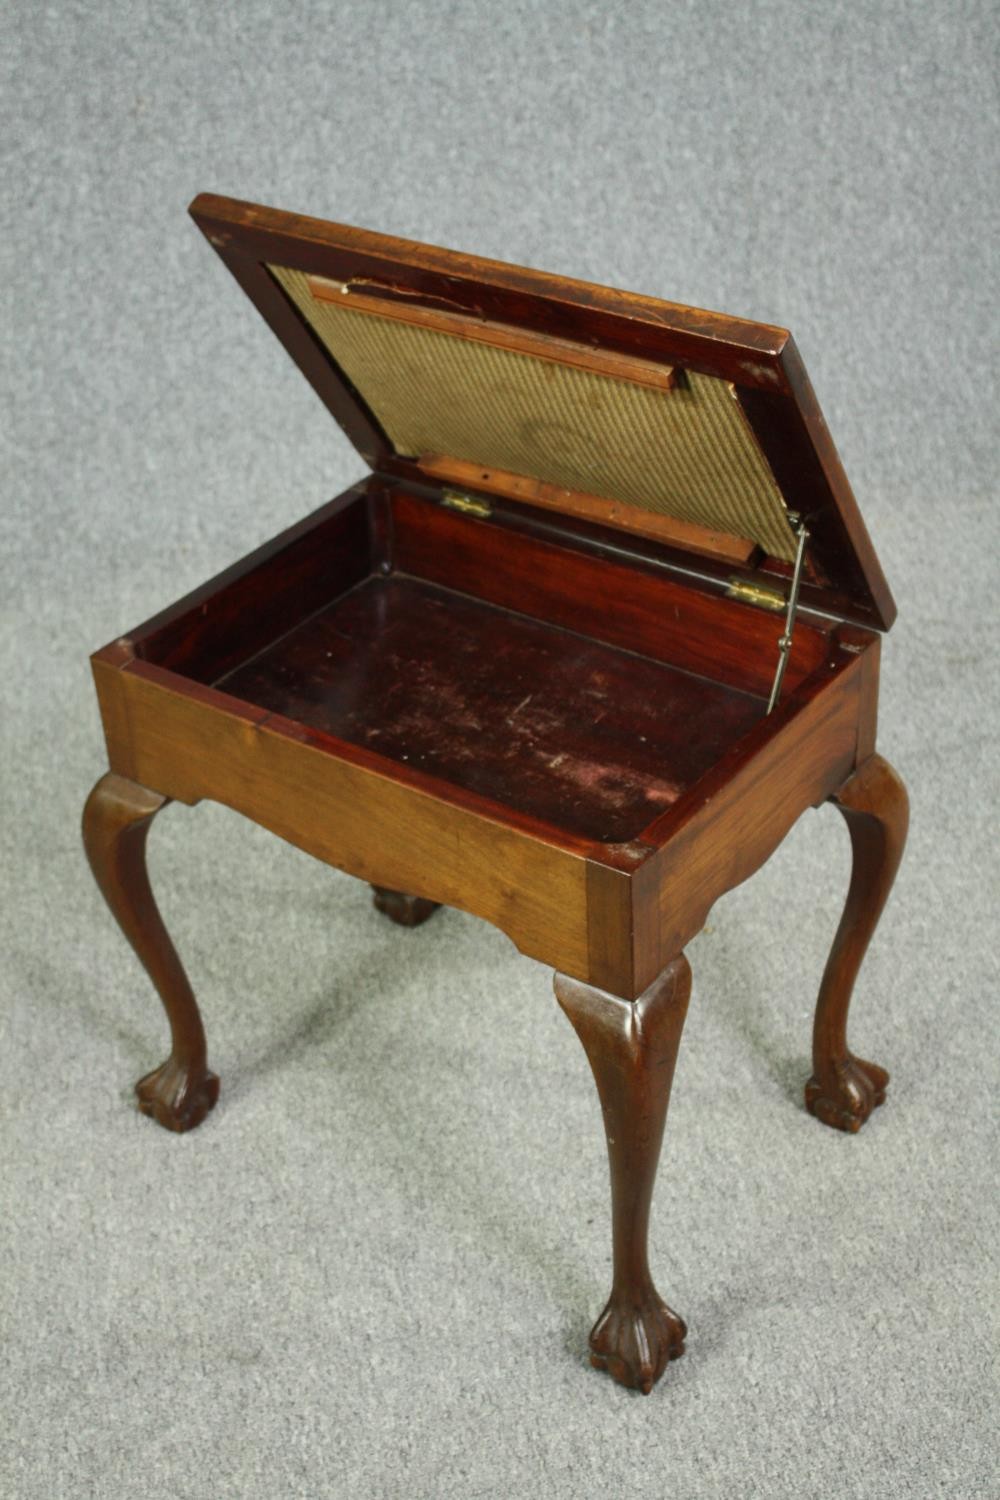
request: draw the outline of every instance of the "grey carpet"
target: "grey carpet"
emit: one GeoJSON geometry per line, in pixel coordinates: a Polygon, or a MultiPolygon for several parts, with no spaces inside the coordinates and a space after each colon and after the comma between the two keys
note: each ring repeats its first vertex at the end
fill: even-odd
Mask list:
{"type": "Polygon", "coordinates": [[[997,12],[991,3],[648,4],[361,5],[15,4],[4,12],[2,650],[2,1119],[0,1493],[13,1497],[283,1497],[984,1496],[996,1494],[990,1419],[995,1318],[997,632],[997,12]],[[158,1006],[86,874],[76,827],[84,795],[105,764],[86,655],[353,480],[362,466],[183,214],[197,189],[230,193],[793,326],[901,605],[885,654],[880,745],[910,783],[914,817],[909,853],[859,988],[857,1047],[893,1070],[890,1103],[857,1139],[827,1131],[802,1112],[811,1005],[847,878],[847,839],[833,811],[807,815],[763,873],[721,902],[690,951],[696,987],[678,1072],[651,1238],[659,1285],[690,1323],[689,1353],[644,1401],[587,1368],[584,1338],[609,1281],[606,1180],[599,1114],[582,1051],[551,997],[550,977],[486,925],[451,911],[409,934],[377,917],[364,890],[216,806],[168,810],[151,839],[154,882],[201,999],[224,1092],[217,1113],[190,1137],[172,1138],[135,1113],[130,1084],[166,1050],[158,1006]]]}

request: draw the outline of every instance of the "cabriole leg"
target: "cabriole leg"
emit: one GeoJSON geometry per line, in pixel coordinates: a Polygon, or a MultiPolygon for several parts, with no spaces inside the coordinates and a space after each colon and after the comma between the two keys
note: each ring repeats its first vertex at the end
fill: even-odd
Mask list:
{"type": "Polygon", "coordinates": [[[195,998],[157,907],[149,883],[145,855],[146,836],[153,817],[170,800],[117,774],[108,773],[96,784],[86,804],[83,817],[83,839],[90,865],[105,900],[157,989],[171,1025],[172,1048],[169,1059],[159,1068],[141,1079],[135,1086],[140,1109],[167,1128],[181,1133],[197,1126],[216,1103],[220,1081],[207,1067],[205,1035],[195,998]]]}
{"type": "Polygon", "coordinates": [[[813,1075],[805,1087],[806,1108],[828,1126],[856,1133],[874,1109],[884,1102],[889,1075],[882,1067],[853,1056],[847,1045],[847,1015],[857,974],[893,884],[905,843],[908,825],[908,797],[900,777],[882,757],[873,754],[831,798],[848,822],[853,851],[853,871],[846,904],[821,984],[815,1018],[813,1045],[813,1075]]]}
{"type": "Polygon", "coordinates": [[[613,1283],[609,1301],[590,1334],[591,1363],[624,1385],[649,1393],[669,1361],[684,1353],[685,1323],[660,1299],[648,1267],[647,1244],[649,1214],[675,1064],[691,988],[691,969],[682,953],[637,1000],[631,1003],[559,974],[555,975],[555,994],[581,1040],[593,1071],[603,1109],[611,1176],[613,1239],[613,1283]]]}

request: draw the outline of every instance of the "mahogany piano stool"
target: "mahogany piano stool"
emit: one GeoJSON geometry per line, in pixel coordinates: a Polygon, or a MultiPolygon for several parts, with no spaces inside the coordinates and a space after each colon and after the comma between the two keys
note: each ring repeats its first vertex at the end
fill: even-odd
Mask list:
{"type": "Polygon", "coordinates": [[[150,823],[167,801],[217,800],[374,888],[376,906],[395,922],[416,926],[444,903],[496,923],[522,952],[555,969],[555,993],[586,1049],[604,1112],[611,1175],[614,1282],[590,1339],[591,1363],[645,1393],[684,1348],[685,1324],[658,1296],[646,1258],[649,1207],[692,976],[684,952],[718,899],[766,862],[804,810],[831,800],[846,818],[854,850],[851,888],[818,995],[806,1108],[826,1125],[853,1133],[886,1098],[887,1072],[850,1052],[845,1028],[854,981],[896,874],[907,831],[907,796],[898,775],[875,751],[880,636],[896,615],[892,598],[795,347],[786,331],[205,194],[190,209],[197,224],[370,467],[369,476],[210,582],[91,658],[111,766],[84,809],[84,843],[100,889],[158,991],[171,1027],[170,1057],[136,1085],[140,1109],[174,1132],[198,1126],[219,1096],[195,999],[152,896],[143,852],[150,823]]]}

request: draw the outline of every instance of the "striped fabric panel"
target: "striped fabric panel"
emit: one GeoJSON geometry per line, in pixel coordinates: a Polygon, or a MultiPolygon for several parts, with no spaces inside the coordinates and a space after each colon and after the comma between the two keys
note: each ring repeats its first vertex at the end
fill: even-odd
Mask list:
{"type": "Polygon", "coordinates": [[[780,492],[727,382],[692,372],[674,390],[662,390],[364,312],[313,297],[302,272],[271,265],[270,270],[362,396],[398,453],[408,456],[445,455],[621,502],[758,543],[771,555],[792,561],[796,544],[780,492]]]}

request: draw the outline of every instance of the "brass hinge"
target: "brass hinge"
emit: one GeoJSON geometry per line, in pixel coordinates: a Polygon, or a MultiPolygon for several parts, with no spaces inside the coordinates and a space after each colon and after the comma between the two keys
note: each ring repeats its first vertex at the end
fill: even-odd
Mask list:
{"type": "Polygon", "coordinates": [[[454,510],[482,518],[490,516],[492,512],[492,506],[488,501],[453,490],[444,490],[442,500],[443,505],[454,510]]]}
{"type": "Polygon", "coordinates": [[[730,578],[726,592],[727,597],[779,612],[784,610],[786,602],[784,594],[778,589],[736,578],[730,578]]]}

